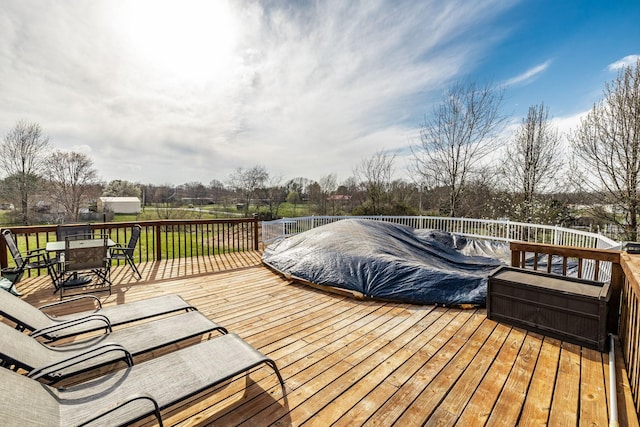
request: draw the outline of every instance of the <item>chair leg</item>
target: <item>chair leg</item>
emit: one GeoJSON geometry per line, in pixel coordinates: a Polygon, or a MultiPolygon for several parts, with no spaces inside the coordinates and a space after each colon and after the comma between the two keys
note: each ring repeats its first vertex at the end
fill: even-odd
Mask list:
{"type": "Polygon", "coordinates": [[[129,265],[132,269],[137,275],[139,279],[142,279],[141,273],[139,271],[134,261],[130,257],[126,257],[126,260],[129,265]]]}
{"type": "Polygon", "coordinates": [[[92,270],[92,272],[97,278],[101,280],[101,281],[100,285],[109,284],[110,287],[111,283],[110,274],[110,269],[106,268],[108,269],[102,270],[98,269],[92,270]]]}

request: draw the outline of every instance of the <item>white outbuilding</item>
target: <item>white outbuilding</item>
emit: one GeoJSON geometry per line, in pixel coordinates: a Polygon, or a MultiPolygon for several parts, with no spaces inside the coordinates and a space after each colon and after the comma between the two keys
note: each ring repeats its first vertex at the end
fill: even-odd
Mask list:
{"type": "Polygon", "coordinates": [[[138,214],[141,210],[141,202],[139,198],[135,197],[99,197],[97,204],[97,210],[102,213],[107,212],[130,214],[138,214]]]}

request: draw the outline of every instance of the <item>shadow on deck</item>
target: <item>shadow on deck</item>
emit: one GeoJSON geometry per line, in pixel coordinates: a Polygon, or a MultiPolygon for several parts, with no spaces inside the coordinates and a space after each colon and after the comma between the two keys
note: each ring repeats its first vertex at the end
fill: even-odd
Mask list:
{"type": "MultiPolygon", "coordinates": [[[[608,399],[609,379],[608,355],[487,320],[484,310],[465,310],[371,301],[360,301],[291,283],[262,266],[258,251],[221,256],[191,258],[141,264],[142,280],[136,280],[126,265],[113,269],[113,295],[102,297],[105,305],[118,304],[162,294],[178,293],[211,319],[227,328],[276,361],[285,380],[287,393],[285,397],[275,376],[269,369],[259,368],[163,413],[166,425],[355,425],[461,425],[608,425],[608,399]]],[[[638,425],[622,360],[616,357],[620,425],[638,425]]],[[[48,276],[25,279],[18,285],[25,299],[35,305],[56,301],[48,276]]]]}

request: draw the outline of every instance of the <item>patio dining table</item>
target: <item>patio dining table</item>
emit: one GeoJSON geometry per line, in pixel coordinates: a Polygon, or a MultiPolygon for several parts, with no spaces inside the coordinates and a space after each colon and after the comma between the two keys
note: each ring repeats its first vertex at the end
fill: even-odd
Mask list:
{"type": "MultiPolygon", "coordinates": [[[[93,247],[102,246],[104,240],[100,239],[85,239],[81,240],[76,240],[70,241],[70,248],[81,248],[85,247],[88,248],[93,247]]],[[[47,242],[45,247],[47,252],[64,252],[66,243],[63,239],[62,241],[53,241],[47,242]]],[[[107,246],[112,247],[117,244],[111,239],[107,239],[107,246]]]]}
{"type": "MultiPolygon", "coordinates": [[[[47,242],[45,248],[47,252],[52,252],[60,255],[56,255],[57,261],[57,269],[54,264],[50,266],[49,272],[55,284],[56,275],[63,273],[66,265],[63,257],[66,247],[66,241],[63,240],[59,241],[53,241],[47,242]]],[[[94,248],[102,246],[104,243],[104,239],[83,239],[79,240],[69,240],[69,246],[71,249],[94,248]]],[[[67,279],[66,283],[73,285],[81,285],[91,282],[91,278],[87,276],[80,276],[75,273],[72,278],[67,279]]],[[[111,247],[116,246],[116,242],[110,239],[107,239],[107,247],[111,247]]]]}

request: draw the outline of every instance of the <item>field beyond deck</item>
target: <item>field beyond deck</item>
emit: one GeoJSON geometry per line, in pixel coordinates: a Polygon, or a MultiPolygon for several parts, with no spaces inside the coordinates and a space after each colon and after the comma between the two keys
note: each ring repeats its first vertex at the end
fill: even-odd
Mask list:
{"type": "MultiPolygon", "coordinates": [[[[360,301],[291,283],[263,266],[258,251],[230,255],[181,259],[141,264],[142,280],[136,280],[125,265],[113,269],[113,295],[102,298],[105,305],[119,304],[162,294],[178,293],[206,315],[275,360],[286,382],[285,396],[272,370],[258,367],[246,377],[239,377],[208,393],[163,413],[165,425],[290,425],[337,426],[378,425],[382,426],[441,425],[477,426],[486,425],[609,425],[608,401],[609,376],[608,355],[497,323],[486,318],[485,310],[465,310],[371,301],[360,301]]],[[[619,348],[616,359],[619,425],[638,426],[619,348]]],[[[24,279],[18,286],[27,301],[35,305],[56,301],[47,276],[24,279]]]]}

